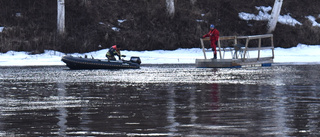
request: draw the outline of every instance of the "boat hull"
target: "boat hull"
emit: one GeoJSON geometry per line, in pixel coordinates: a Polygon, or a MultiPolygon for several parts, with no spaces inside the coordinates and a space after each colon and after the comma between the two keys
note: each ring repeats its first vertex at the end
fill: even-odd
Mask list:
{"type": "Polygon", "coordinates": [[[68,56],[64,56],[61,60],[65,63],[67,64],[65,65],[71,69],[136,69],[140,68],[140,63],[138,63],[130,61],[120,60],[114,61],[110,61],[106,59],[94,59],[78,57],[68,56]]]}

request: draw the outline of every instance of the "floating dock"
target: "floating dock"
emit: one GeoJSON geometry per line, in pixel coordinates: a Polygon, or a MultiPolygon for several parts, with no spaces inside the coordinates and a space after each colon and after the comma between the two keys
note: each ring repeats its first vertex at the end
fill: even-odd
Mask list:
{"type": "Polygon", "coordinates": [[[237,68],[245,66],[270,66],[273,62],[274,57],[274,53],[273,34],[267,34],[263,35],[241,36],[225,36],[219,37],[217,48],[218,59],[207,58],[206,52],[210,52],[213,57],[213,51],[207,51],[204,45],[205,41],[210,41],[209,38],[200,38],[200,40],[204,56],[204,59],[196,59],[196,67],[201,68],[232,68],[236,67],[237,68]],[[262,56],[261,52],[265,53],[262,56]]]}

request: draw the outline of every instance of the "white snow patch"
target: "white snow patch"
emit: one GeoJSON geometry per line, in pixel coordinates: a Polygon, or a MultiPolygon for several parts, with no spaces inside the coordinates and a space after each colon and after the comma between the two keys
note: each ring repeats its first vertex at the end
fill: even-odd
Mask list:
{"type": "Polygon", "coordinates": [[[3,32],[4,28],[5,27],[0,27],[0,32],[3,32]]]}
{"type": "Polygon", "coordinates": [[[124,20],[118,20],[119,24],[120,24],[126,21],[126,19],[122,19],[124,20]]]}
{"type": "MultiPolygon", "coordinates": [[[[311,16],[306,16],[307,19],[308,17],[309,21],[313,22],[312,23],[312,26],[320,27],[320,24],[317,22],[315,17],[310,15],[311,16]]],[[[319,17],[320,19],[320,14],[319,17]]]]}
{"type": "Polygon", "coordinates": [[[272,7],[270,6],[266,7],[268,6],[256,6],[255,8],[260,11],[267,12],[271,11],[272,9],[272,7]]]}
{"type": "Polygon", "coordinates": [[[120,30],[120,29],[116,27],[112,27],[112,30],[115,31],[119,32],[120,30]]]}
{"type": "MultiPolygon", "coordinates": [[[[263,6],[259,6],[261,7],[256,7],[257,10],[259,10],[259,14],[257,15],[249,13],[242,12],[238,14],[240,18],[240,19],[245,20],[250,20],[263,21],[267,21],[271,18],[271,14],[267,13],[272,9],[269,5],[269,7],[263,6]]],[[[302,23],[301,23],[295,19],[290,16],[290,14],[286,14],[288,15],[281,15],[278,17],[278,21],[279,23],[293,26],[298,25],[302,25],[302,23]]]]}

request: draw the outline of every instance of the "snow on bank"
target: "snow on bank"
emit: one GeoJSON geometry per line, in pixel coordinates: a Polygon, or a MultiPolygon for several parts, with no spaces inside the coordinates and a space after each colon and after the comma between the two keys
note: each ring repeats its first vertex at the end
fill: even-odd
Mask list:
{"type": "MultiPolygon", "coordinates": [[[[247,13],[243,12],[239,13],[239,17],[244,20],[248,20],[263,21],[267,21],[271,18],[271,14],[267,13],[272,10],[272,8],[271,6],[265,7],[267,6],[257,6],[256,9],[259,10],[259,14],[257,15],[249,13],[247,13]]],[[[302,25],[302,23],[301,23],[295,19],[290,16],[290,14],[286,14],[288,15],[280,15],[278,19],[278,22],[282,24],[285,24],[289,25],[294,26],[298,24],[298,25],[302,25]]]]}
{"type": "Polygon", "coordinates": [[[0,27],[0,33],[3,32],[4,28],[5,27],[0,27]]]}
{"type": "MultiPolygon", "coordinates": [[[[122,55],[127,55],[126,59],[128,59],[132,56],[138,56],[142,59],[142,64],[176,64],[191,63],[195,63],[195,59],[202,59],[204,58],[202,50],[199,48],[194,48],[190,49],[180,49],[172,51],[165,50],[143,51],[122,51],[122,55]]],[[[49,50],[42,54],[30,55],[26,52],[20,52],[10,51],[6,53],[0,53],[0,66],[32,66],[55,65],[66,65],[60,59],[66,54],[59,52],[49,50]]],[[[275,48],[275,57],[274,62],[277,63],[320,63],[320,45],[310,45],[300,44],[296,47],[286,49],[282,48],[275,48]]],[[[82,56],[86,55],[89,57],[93,56],[95,58],[104,59],[107,49],[101,50],[83,54],[75,53],[69,55],[76,56],[82,56]]],[[[261,52],[262,56],[269,56],[271,52],[261,52]]],[[[212,52],[207,52],[207,57],[212,59],[212,52]]],[[[249,55],[252,57],[252,54],[249,55]]]]}
{"type": "Polygon", "coordinates": [[[276,48],[275,51],[275,57],[274,61],[280,63],[285,63],[289,62],[298,63],[320,63],[320,45],[310,45],[300,44],[296,47],[286,49],[282,48],[276,48]]]}
{"type": "MultiPolygon", "coordinates": [[[[315,17],[310,15],[311,16],[306,16],[306,18],[308,18],[311,23],[312,21],[312,26],[320,27],[320,23],[317,22],[315,17]]],[[[320,15],[317,17],[320,18],[320,15]]]]}

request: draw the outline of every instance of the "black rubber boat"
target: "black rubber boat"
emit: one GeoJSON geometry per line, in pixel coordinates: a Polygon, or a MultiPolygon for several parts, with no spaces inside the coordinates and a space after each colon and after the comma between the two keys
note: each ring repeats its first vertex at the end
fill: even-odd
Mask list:
{"type": "Polygon", "coordinates": [[[85,58],[79,57],[75,57],[67,55],[68,56],[63,56],[61,60],[65,63],[67,64],[65,65],[71,69],[136,69],[140,68],[141,61],[139,57],[131,57],[130,60],[116,60],[116,61],[105,59],[98,59],[83,57],[85,58]]]}

